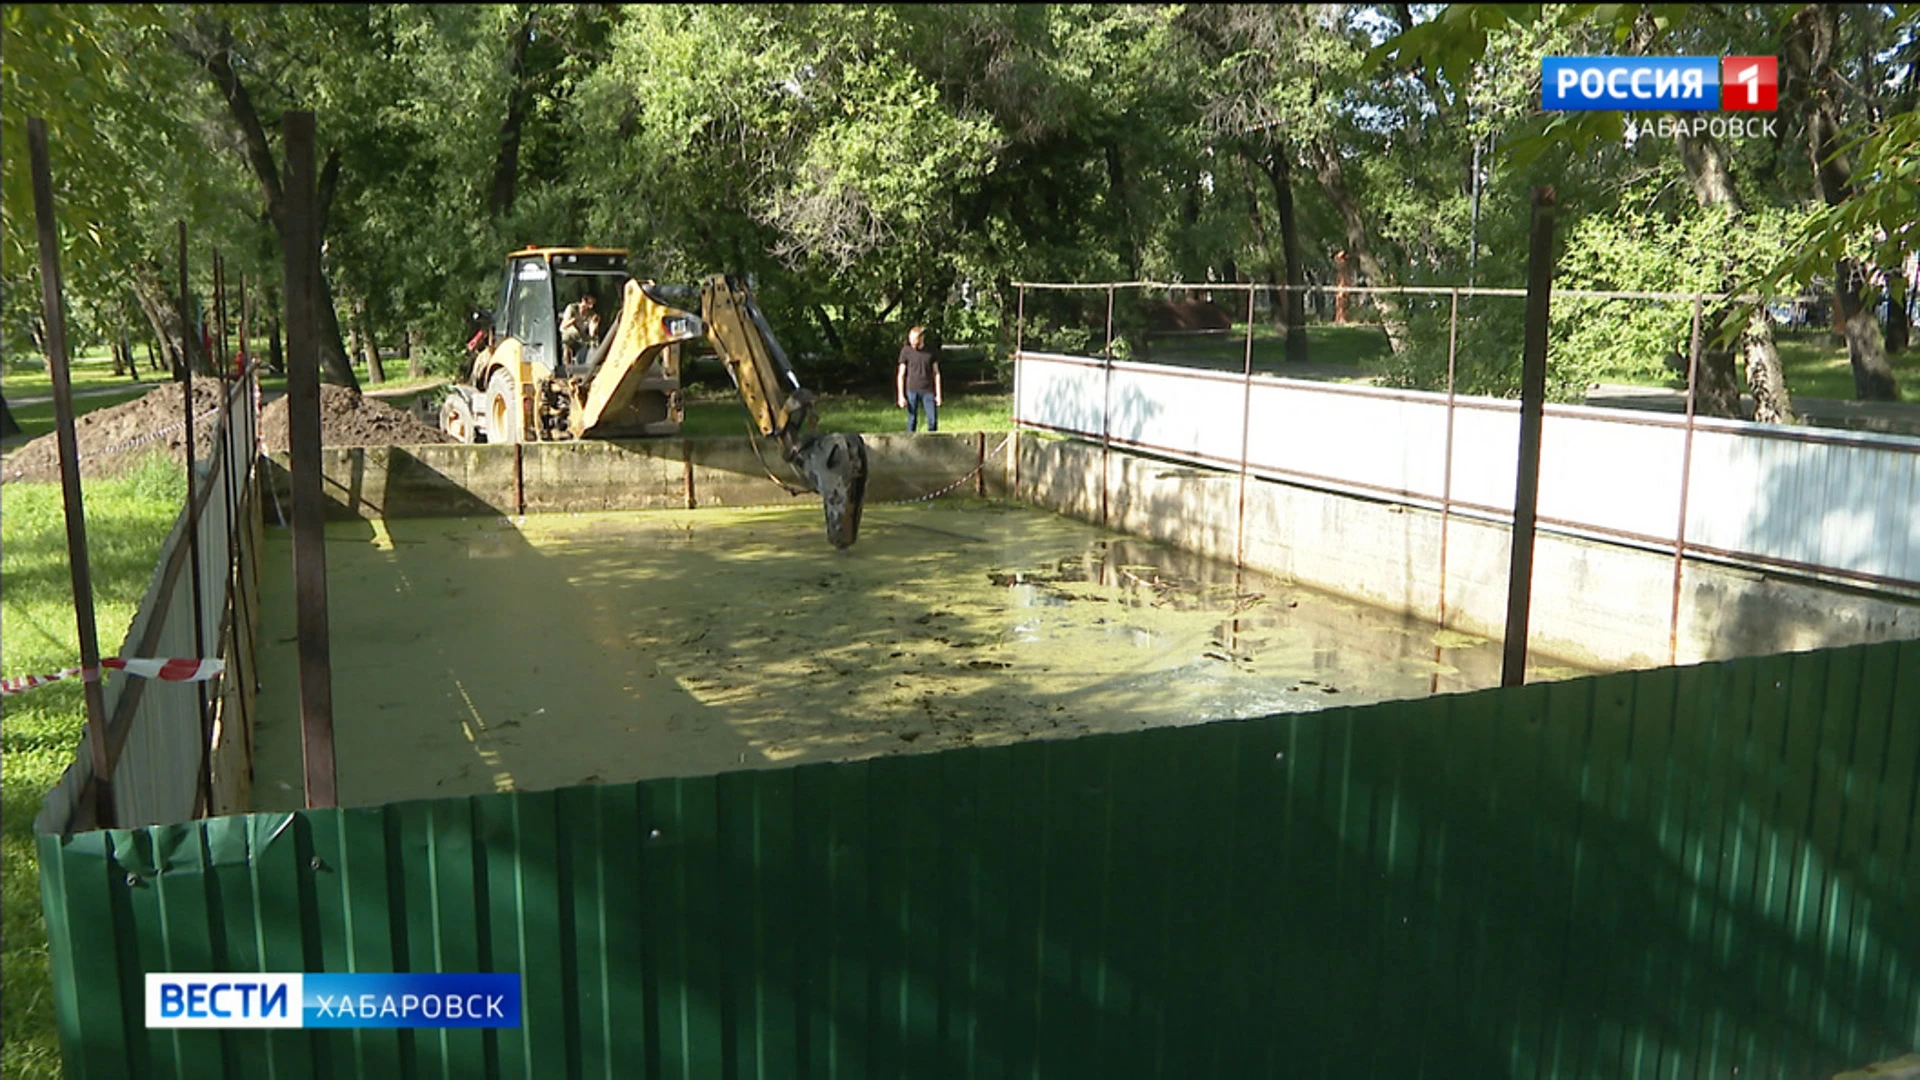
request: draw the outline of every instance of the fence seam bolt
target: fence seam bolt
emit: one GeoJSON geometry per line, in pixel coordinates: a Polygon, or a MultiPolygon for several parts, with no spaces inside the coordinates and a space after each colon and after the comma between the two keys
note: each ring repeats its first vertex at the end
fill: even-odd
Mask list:
{"type": "Polygon", "coordinates": [[[126,874],[125,883],[129,888],[135,888],[139,887],[143,884],[143,880],[139,874],[135,872],[130,872],[126,874]]]}
{"type": "Polygon", "coordinates": [[[310,869],[317,872],[325,870],[326,866],[319,856],[313,856],[310,861],[310,869]]]}

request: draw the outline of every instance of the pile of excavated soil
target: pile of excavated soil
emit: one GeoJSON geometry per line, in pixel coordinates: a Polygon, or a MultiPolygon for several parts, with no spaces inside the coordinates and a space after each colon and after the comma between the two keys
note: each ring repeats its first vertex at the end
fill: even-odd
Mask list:
{"type": "MultiPolygon", "coordinates": [[[[409,413],[350,389],[323,383],[320,401],[322,444],[329,447],[406,445],[451,442],[450,438],[438,429],[425,424],[409,413]]],[[[289,419],[287,398],[282,397],[267,405],[262,414],[260,431],[268,451],[287,451],[289,443],[289,419]]]]}
{"type": "MultiPolygon", "coordinates": [[[[113,475],[123,472],[156,449],[185,464],[185,422],[181,384],[171,383],[157,387],[138,399],[82,415],[76,419],[75,430],[83,477],[113,475]]],[[[344,387],[321,385],[322,444],[331,447],[403,445],[451,441],[446,435],[402,410],[344,387]]],[[[58,448],[55,434],[49,433],[6,454],[0,465],[0,482],[59,482],[58,448]]],[[[221,385],[216,379],[194,381],[196,456],[204,461],[215,453],[215,426],[219,416],[221,385]]],[[[261,434],[269,452],[288,449],[288,408],[285,396],[267,404],[261,414],[261,434]]]]}
{"type": "Polygon", "coordinates": [[[1218,305],[1202,299],[1190,299],[1178,301],[1149,299],[1142,302],[1142,310],[1146,316],[1149,329],[1161,332],[1186,332],[1227,329],[1232,327],[1232,316],[1218,305]]]}
{"type": "MultiPolygon", "coordinates": [[[[186,449],[183,383],[169,383],[156,387],[140,398],[78,416],[74,424],[82,477],[113,475],[123,472],[156,449],[184,465],[186,449]]],[[[57,435],[50,432],[5,455],[0,465],[0,482],[56,482],[60,480],[57,435]]],[[[214,436],[219,415],[222,387],[217,379],[196,379],[194,385],[194,430],[197,456],[203,460],[215,454],[214,436]]]]}

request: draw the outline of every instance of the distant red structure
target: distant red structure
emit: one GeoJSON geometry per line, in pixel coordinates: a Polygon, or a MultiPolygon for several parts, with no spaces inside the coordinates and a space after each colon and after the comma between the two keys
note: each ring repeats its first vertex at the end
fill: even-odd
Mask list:
{"type": "Polygon", "coordinates": [[[1348,323],[1348,294],[1347,289],[1353,285],[1352,273],[1347,252],[1338,251],[1333,254],[1336,274],[1336,289],[1334,319],[1335,325],[1348,323]]]}

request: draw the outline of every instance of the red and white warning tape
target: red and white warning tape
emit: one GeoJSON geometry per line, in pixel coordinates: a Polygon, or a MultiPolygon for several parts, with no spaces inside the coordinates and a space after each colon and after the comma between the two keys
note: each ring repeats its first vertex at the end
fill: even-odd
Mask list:
{"type": "MultiPolygon", "coordinates": [[[[224,662],[218,659],[102,658],[101,668],[121,669],[130,675],[180,682],[198,682],[210,680],[224,671],[224,662]]],[[[72,667],[50,674],[0,679],[0,695],[13,695],[76,676],[88,674],[88,668],[72,667]]]]}

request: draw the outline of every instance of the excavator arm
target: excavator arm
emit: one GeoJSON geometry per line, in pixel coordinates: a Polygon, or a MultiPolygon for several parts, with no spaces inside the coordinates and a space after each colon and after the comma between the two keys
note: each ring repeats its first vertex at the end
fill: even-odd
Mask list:
{"type": "Polygon", "coordinates": [[[705,337],[725,366],[759,434],[778,440],[785,458],[823,498],[829,542],[844,550],[857,540],[867,473],[867,449],[858,434],[817,434],[812,394],[803,388],[744,282],[731,276],[714,275],[697,287],[655,285],[630,281],[624,288],[620,313],[604,341],[589,358],[595,365],[587,380],[581,409],[573,410],[569,425],[575,437],[590,436],[606,418],[618,416],[668,346],[705,337]],[[699,316],[686,310],[698,304],[699,316]]]}

